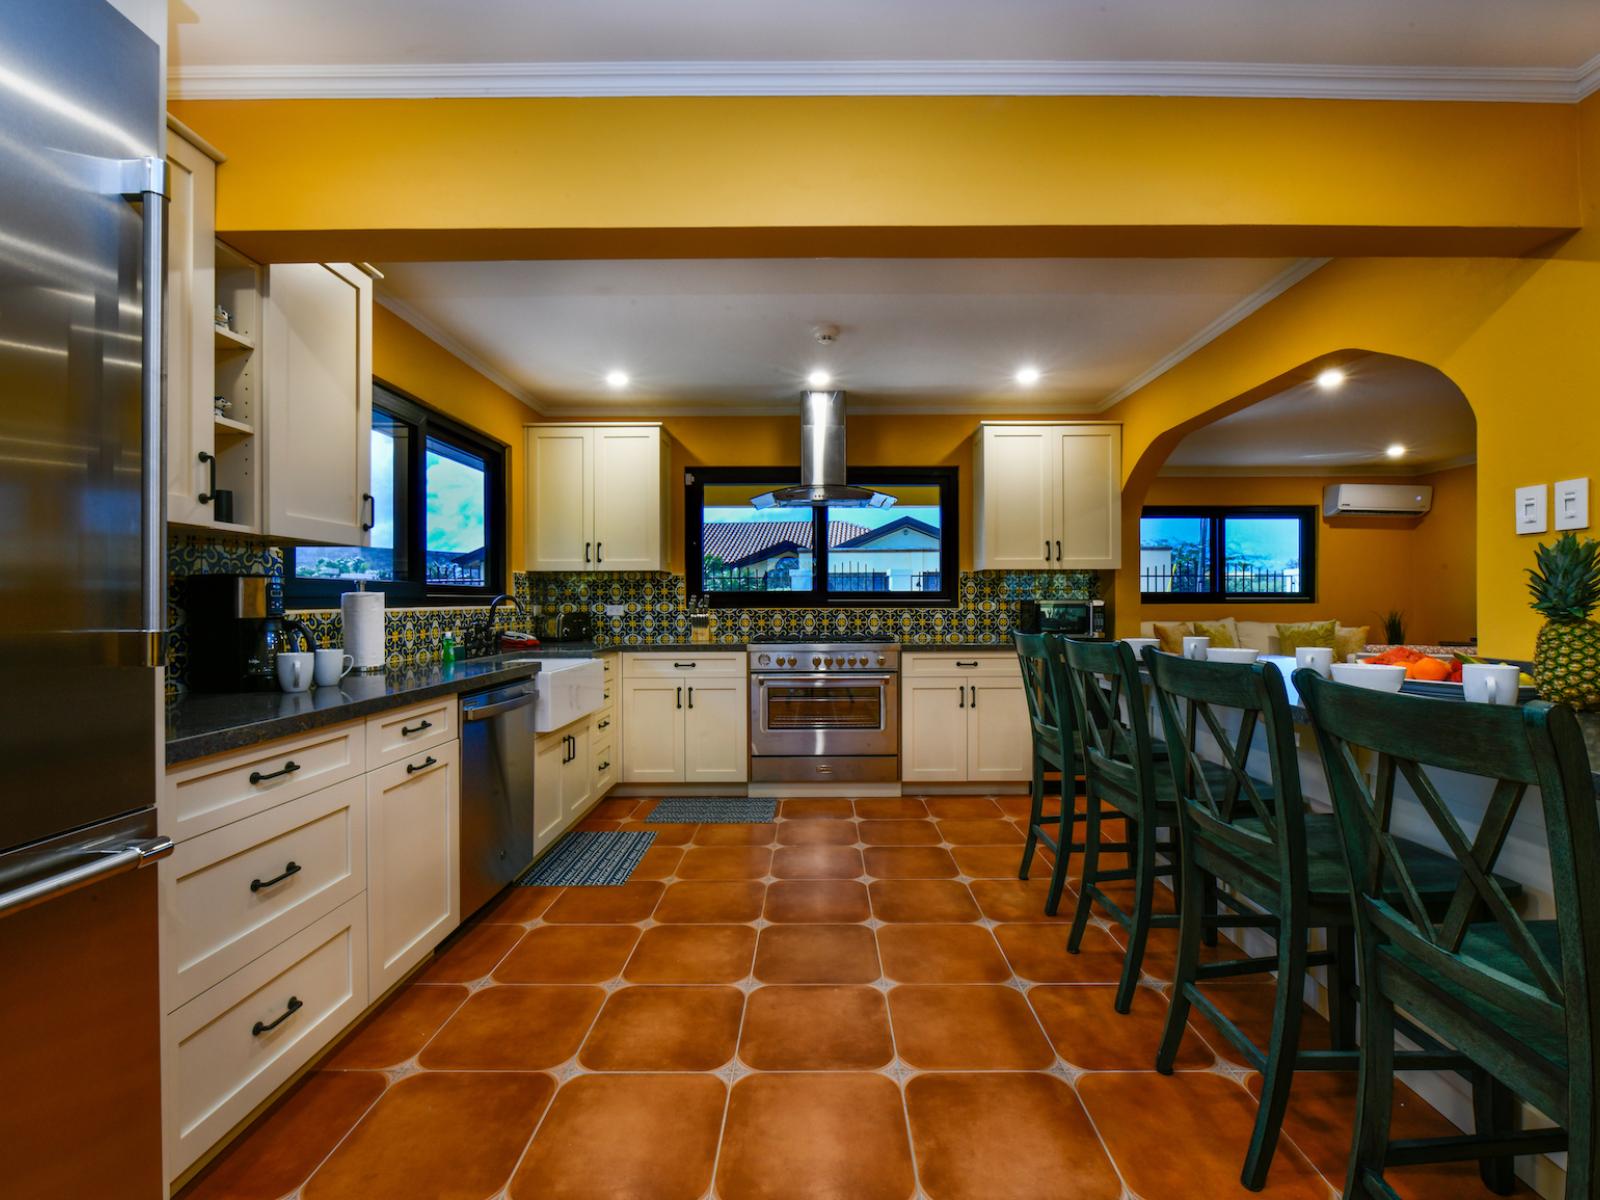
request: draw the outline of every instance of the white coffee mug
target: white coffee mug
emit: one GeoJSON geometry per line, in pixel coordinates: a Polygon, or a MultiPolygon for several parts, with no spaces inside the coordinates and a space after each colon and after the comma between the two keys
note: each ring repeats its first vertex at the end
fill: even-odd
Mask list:
{"type": "Polygon", "coordinates": [[[313,680],[314,666],[314,653],[309,651],[299,652],[286,652],[278,653],[276,660],[276,668],[280,686],[284,692],[302,692],[309,689],[313,680]]]}
{"type": "Polygon", "coordinates": [[[1160,643],[1158,638],[1133,637],[1120,639],[1131,648],[1136,659],[1142,662],[1145,648],[1152,647],[1159,649],[1160,643]]]}
{"type": "Polygon", "coordinates": [[[1328,647],[1308,646],[1296,648],[1294,656],[1296,668],[1310,668],[1324,678],[1331,678],[1331,668],[1333,660],[1333,649],[1328,647]]]}
{"type": "Polygon", "coordinates": [[[1520,669],[1516,664],[1467,663],[1463,668],[1464,699],[1470,702],[1504,705],[1514,705],[1518,702],[1520,669]]]}
{"type": "Polygon", "coordinates": [[[1182,656],[1187,659],[1202,661],[1206,660],[1210,643],[1210,638],[1206,636],[1185,636],[1182,640],[1182,656]]]}
{"type": "Polygon", "coordinates": [[[319,687],[329,687],[337,684],[350,672],[354,664],[354,657],[336,648],[314,650],[314,682],[319,687]]]}

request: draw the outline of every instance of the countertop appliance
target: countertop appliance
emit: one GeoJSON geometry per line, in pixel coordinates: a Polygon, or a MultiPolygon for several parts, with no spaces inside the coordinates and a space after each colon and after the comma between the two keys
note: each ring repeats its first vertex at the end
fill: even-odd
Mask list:
{"type": "Polygon", "coordinates": [[[541,642],[558,643],[588,641],[592,635],[592,617],[588,611],[575,612],[542,612],[533,619],[534,632],[541,642]]]}
{"type": "Polygon", "coordinates": [[[458,843],[460,875],[460,909],[463,921],[524,872],[534,858],[535,717],[537,677],[465,695],[461,701],[462,770],[458,843]]]}
{"type": "Polygon", "coordinates": [[[1106,638],[1107,626],[1105,601],[1097,599],[1043,600],[1037,602],[1040,631],[1084,639],[1106,638]]]}
{"type": "Polygon", "coordinates": [[[166,183],[158,47],[103,0],[7,0],[0,13],[0,212],[4,213],[0,276],[0,445],[0,495],[5,496],[5,567],[0,576],[0,929],[0,1062],[9,1085],[0,1096],[5,1194],[40,1200],[166,1197],[162,1160],[157,872],[143,868],[172,851],[155,827],[166,610],[162,395],[166,183]]]}
{"type": "Polygon", "coordinates": [[[845,638],[823,643],[774,642],[757,644],[748,651],[750,687],[750,778],[752,782],[893,782],[899,778],[899,644],[870,636],[860,640],[845,638]]]}
{"type": "Polygon", "coordinates": [[[189,652],[187,675],[189,686],[198,692],[247,692],[279,690],[275,661],[279,652],[291,648],[297,635],[312,649],[317,643],[303,622],[285,617],[282,584],[277,578],[259,575],[209,574],[192,576],[180,582],[186,614],[189,652]]]}

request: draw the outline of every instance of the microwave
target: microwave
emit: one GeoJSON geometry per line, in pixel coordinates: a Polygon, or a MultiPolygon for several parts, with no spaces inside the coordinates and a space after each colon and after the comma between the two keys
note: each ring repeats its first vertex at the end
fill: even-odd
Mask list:
{"type": "Polygon", "coordinates": [[[1038,600],[1040,631],[1078,638],[1103,638],[1107,636],[1105,600],[1038,600]]]}

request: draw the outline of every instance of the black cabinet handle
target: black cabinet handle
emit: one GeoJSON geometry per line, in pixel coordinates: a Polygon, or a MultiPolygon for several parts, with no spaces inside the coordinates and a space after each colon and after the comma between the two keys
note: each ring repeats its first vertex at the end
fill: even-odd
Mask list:
{"type": "Polygon", "coordinates": [[[688,689],[688,703],[687,707],[690,709],[694,709],[693,698],[694,689],[691,685],[688,689]]]}
{"type": "Polygon", "coordinates": [[[676,707],[680,709],[683,707],[683,689],[681,686],[676,689],[676,707]]]}
{"type": "Polygon", "coordinates": [[[426,720],[424,720],[414,727],[402,726],[400,732],[407,736],[421,732],[432,727],[432,723],[426,720]]]}
{"type": "Polygon", "coordinates": [[[599,722],[596,729],[606,729],[611,723],[609,719],[606,719],[599,722]]]}
{"type": "Polygon", "coordinates": [[[286,864],[284,871],[275,877],[264,880],[258,878],[251,881],[250,890],[254,893],[273,886],[302,871],[301,865],[291,861],[286,864]]]}
{"type": "Polygon", "coordinates": [[[252,1035],[257,1036],[276,1028],[305,1005],[299,998],[291,996],[283,1013],[269,1024],[258,1021],[252,1026],[252,1035]]]}
{"type": "Polygon", "coordinates": [[[584,560],[585,564],[590,564],[591,543],[587,542],[585,544],[584,560]]]}
{"type": "Polygon", "coordinates": [[[1062,543],[1060,539],[1057,539],[1055,544],[1056,548],[1055,560],[1059,563],[1063,557],[1062,548],[1062,543]]]}
{"type": "Polygon", "coordinates": [[[596,564],[598,565],[603,562],[602,550],[603,543],[598,541],[595,544],[595,556],[596,564]]]}
{"type": "Polygon", "coordinates": [[[955,664],[956,668],[971,669],[976,668],[980,665],[978,661],[974,660],[958,660],[955,664]]]}
{"type": "Polygon", "coordinates": [[[977,690],[974,684],[971,688],[971,695],[970,708],[975,709],[977,706],[977,690]]]}
{"type": "Polygon", "coordinates": [[[597,772],[603,772],[609,768],[611,765],[608,760],[599,764],[597,768],[597,772]]]}
{"type": "Polygon", "coordinates": [[[427,769],[437,764],[437,760],[432,756],[428,756],[421,764],[407,764],[406,771],[408,775],[427,769]]]}
{"type": "Polygon", "coordinates": [[[217,490],[216,465],[217,461],[215,455],[202,450],[198,454],[198,461],[209,466],[209,491],[199,494],[197,498],[200,503],[212,503],[217,490]]]}
{"type": "Polygon", "coordinates": [[[291,760],[286,762],[283,768],[277,771],[268,773],[252,772],[247,779],[253,785],[258,785],[266,781],[291,774],[301,769],[300,765],[291,760]]]}
{"type": "Polygon", "coordinates": [[[695,669],[698,663],[694,662],[674,662],[673,666],[676,669],[695,669]]]}
{"type": "Polygon", "coordinates": [[[363,532],[369,531],[375,527],[375,497],[369,493],[363,493],[363,503],[369,510],[369,515],[371,519],[361,523],[361,528],[363,532]]]}
{"type": "Polygon", "coordinates": [[[966,708],[966,689],[964,685],[958,689],[958,708],[966,708]]]}

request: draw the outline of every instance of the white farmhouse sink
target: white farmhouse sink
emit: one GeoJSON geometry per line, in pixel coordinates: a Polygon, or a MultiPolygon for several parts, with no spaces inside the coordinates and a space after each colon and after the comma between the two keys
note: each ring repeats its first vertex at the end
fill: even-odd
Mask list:
{"type": "Polygon", "coordinates": [[[556,730],[600,708],[603,702],[604,674],[602,662],[595,658],[532,658],[519,661],[538,662],[540,669],[536,679],[535,730],[540,733],[556,730]]]}

